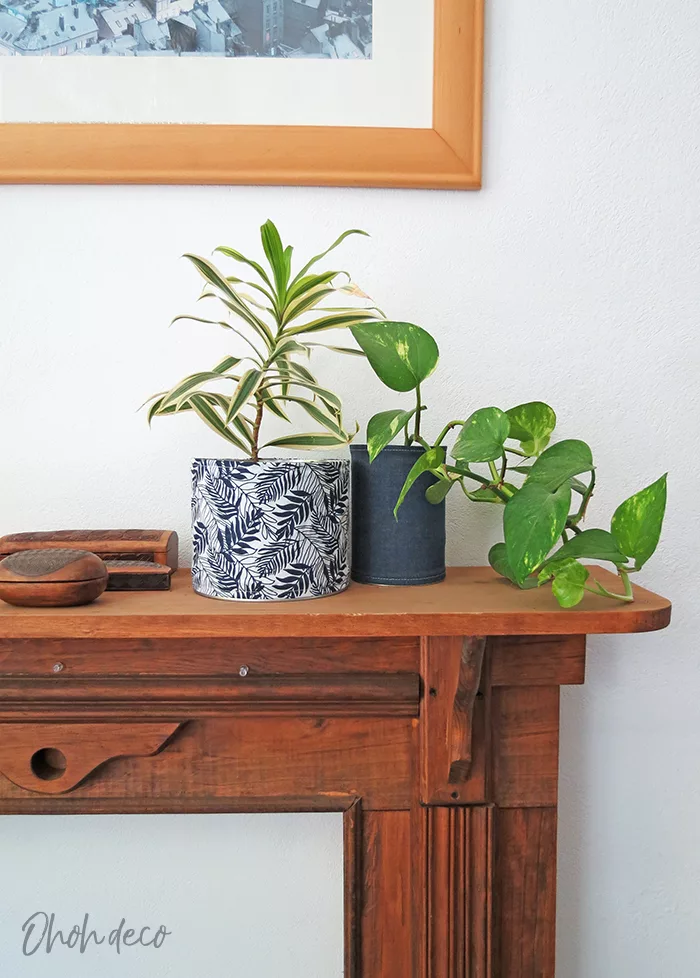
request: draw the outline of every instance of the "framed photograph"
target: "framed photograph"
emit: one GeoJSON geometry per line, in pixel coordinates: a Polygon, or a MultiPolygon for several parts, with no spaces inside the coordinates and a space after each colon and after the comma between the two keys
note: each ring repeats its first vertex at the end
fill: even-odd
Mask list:
{"type": "Polygon", "coordinates": [[[0,0],[0,181],[4,183],[113,183],[315,185],[477,189],[481,179],[481,122],[484,0],[0,0]]]}

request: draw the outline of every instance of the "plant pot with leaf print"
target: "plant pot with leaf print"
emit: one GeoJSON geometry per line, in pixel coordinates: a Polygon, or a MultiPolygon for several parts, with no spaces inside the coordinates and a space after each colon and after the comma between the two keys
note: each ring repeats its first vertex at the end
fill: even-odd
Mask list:
{"type": "Polygon", "coordinates": [[[431,504],[428,497],[441,483],[432,473],[421,470],[411,476],[428,446],[421,433],[423,410],[421,385],[435,369],[439,354],[437,345],[428,332],[413,324],[397,322],[361,323],[352,327],[352,333],[379,379],[395,392],[413,392],[415,404],[407,409],[398,408],[376,414],[367,425],[367,445],[351,445],[353,506],[352,578],[360,583],[409,585],[437,583],[445,577],[445,508],[442,499],[431,504]],[[391,446],[391,441],[400,435],[404,444],[391,446]]]}
{"type": "MultiPolygon", "coordinates": [[[[340,399],[321,385],[307,365],[319,334],[376,318],[374,308],[329,307],[323,302],[340,292],[360,293],[356,287],[336,284],[344,272],[314,270],[318,263],[349,235],[364,232],[346,231],[325,251],[305,263],[295,275],[292,271],[292,248],[283,246],[277,228],[269,220],[260,228],[264,258],[261,263],[225,246],[215,250],[234,261],[238,275],[221,271],[211,261],[191,254],[186,255],[206,282],[200,298],[225,310],[216,317],[184,316],[175,317],[220,326],[235,335],[238,345],[235,355],[226,356],[211,369],[194,373],[152,399],[148,417],[193,412],[244,458],[197,458],[192,464],[193,586],[200,595],[231,600],[283,600],[319,597],[340,592],[349,584],[349,544],[350,484],[348,459],[264,458],[261,453],[281,448],[302,450],[331,449],[347,446],[353,436],[343,426],[340,399]],[[263,440],[269,418],[290,423],[289,411],[308,415],[316,429],[263,440]]],[[[339,352],[358,353],[348,348],[330,347],[339,352]]]]}

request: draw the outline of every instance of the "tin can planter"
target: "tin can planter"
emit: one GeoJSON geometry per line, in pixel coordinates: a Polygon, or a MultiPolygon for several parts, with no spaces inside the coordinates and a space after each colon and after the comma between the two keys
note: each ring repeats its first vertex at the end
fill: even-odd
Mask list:
{"type": "Polygon", "coordinates": [[[351,445],[352,475],[352,580],[363,583],[393,585],[412,585],[437,583],[445,578],[445,502],[434,505],[425,500],[425,491],[436,479],[429,473],[425,473],[418,478],[409,491],[398,513],[398,522],[394,517],[393,510],[409,471],[423,452],[421,447],[387,446],[370,465],[366,445],[351,445]]]}
{"type": "Polygon", "coordinates": [[[346,460],[270,460],[194,459],[192,468],[193,586],[198,594],[227,600],[272,601],[321,597],[337,593],[348,587],[350,576],[349,551],[349,503],[350,463],[346,460]]]}

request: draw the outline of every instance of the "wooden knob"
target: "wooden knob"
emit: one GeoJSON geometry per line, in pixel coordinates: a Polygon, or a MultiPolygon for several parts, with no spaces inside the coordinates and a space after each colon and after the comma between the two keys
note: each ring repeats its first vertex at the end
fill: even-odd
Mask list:
{"type": "Polygon", "coordinates": [[[69,549],[52,549],[48,550],[27,550],[13,554],[0,561],[0,599],[13,605],[43,607],[76,606],[92,602],[106,589],[108,573],[105,563],[92,552],[69,549]]]}

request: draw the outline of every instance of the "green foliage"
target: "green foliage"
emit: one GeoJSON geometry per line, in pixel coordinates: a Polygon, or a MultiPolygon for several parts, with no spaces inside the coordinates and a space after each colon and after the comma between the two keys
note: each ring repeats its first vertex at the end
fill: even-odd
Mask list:
{"type": "Polygon", "coordinates": [[[520,448],[528,455],[539,455],[547,446],[556,425],[556,416],[554,411],[545,403],[537,401],[516,406],[508,410],[507,414],[510,424],[509,437],[520,441],[520,448]]]}
{"type": "Polygon", "coordinates": [[[508,416],[498,408],[490,407],[477,410],[464,423],[452,449],[451,455],[460,462],[487,462],[502,457],[504,444],[510,433],[510,422],[508,416]]]}
{"type": "Polygon", "coordinates": [[[614,513],[611,524],[611,532],[620,549],[635,562],[635,569],[639,570],[653,554],[659,542],[665,512],[667,495],[667,475],[665,474],[654,483],[624,501],[614,513]]]}
{"type": "Polygon", "coordinates": [[[590,448],[585,442],[576,440],[566,440],[553,445],[544,451],[536,460],[529,471],[528,479],[531,483],[536,482],[548,489],[553,491],[576,475],[592,471],[594,467],[590,448]]]}
{"type": "Polygon", "coordinates": [[[367,427],[367,445],[370,464],[379,453],[391,442],[398,432],[405,428],[411,418],[415,413],[415,409],[408,411],[397,409],[379,413],[371,418],[367,427]]]}
{"type": "Polygon", "coordinates": [[[506,551],[509,565],[513,570],[516,582],[520,584],[541,565],[560,537],[565,527],[571,501],[571,488],[567,483],[552,491],[540,484],[528,482],[506,503],[503,520],[506,551]]]}
{"type": "Polygon", "coordinates": [[[383,412],[373,417],[368,424],[367,439],[370,462],[398,434],[403,430],[407,446],[416,441],[425,448],[429,447],[421,437],[421,416],[424,409],[421,396],[421,385],[433,372],[438,362],[439,352],[436,342],[428,332],[420,327],[409,323],[384,321],[377,323],[361,323],[350,327],[353,335],[365,354],[370,365],[381,381],[392,390],[399,392],[414,391],[416,403],[414,410],[406,411],[399,409],[383,412]],[[409,433],[409,423],[413,418],[413,430],[409,433]],[[397,423],[403,418],[403,423],[397,423]]]}
{"type": "Polygon", "coordinates": [[[254,274],[250,279],[223,272],[209,260],[193,254],[185,255],[206,283],[199,300],[216,301],[225,310],[215,318],[186,315],[176,316],[173,322],[183,319],[219,326],[234,333],[245,346],[240,355],[227,357],[211,370],[190,374],[168,391],[152,396],[148,414],[149,423],[156,416],[192,411],[215,432],[252,459],[257,459],[262,447],[327,448],[347,444],[354,436],[343,427],[339,397],[319,384],[314,374],[296,358],[309,358],[313,348],[323,346],[341,353],[362,354],[358,350],[305,341],[306,336],[331,329],[350,328],[377,320],[382,314],[374,307],[326,306],[324,301],[341,293],[367,298],[355,285],[337,284],[342,275],[351,280],[346,272],[331,270],[311,273],[313,268],[350,235],[366,233],[355,228],[344,232],[324,251],[310,259],[294,276],[292,269],[293,247],[284,245],[275,225],[269,220],[259,229],[265,259],[261,263],[226,245],[215,250],[254,274]],[[288,422],[287,405],[298,405],[320,428],[316,431],[286,436],[261,444],[262,423],[267,412],[288,422]]]}
{"type": "Polygon", "coordinates": [[[425,410],[419,385],[434,371],[438,357],[437,346],[426,331],[406,323],[372,323],[353,326],[352,331],[378,377],[393,391],[416,391],[416,405],[412,410],[394,409],[379,413],[369,421],[367,435],[370,462],[402,431],[407,444],[419,443],[424,451],[407,476],[395,506],[395,517],[420,474],[430,471],[437,480],[425,492],[428,502],[439,505],[457,483],[470,501],[503,506],[504,540],[490,549],[488,561],[497,573],[522,589],[551,585],[553,595],[562,607],[572,607],[581,601],[586,591],[621,601],[634,600],[629,575],[642,567],[658,546],[666,503],[666,476],[626,500],[613,515],[611,530],[581,528],[596,485],[596,471],[590,447],[582,440],[568,439],[550,444],[556,425],[556,413],[543,401],[527,402],[505,410],[495,407],[479,408],[465,419],[448,421],[431,445],[420,433],[421,415],[425,410]],[[598,582],[580,560],[611,562],[622,582],[623,593],[611,591],[598,582]],[[454,439],[450,448],[446,442],[451,432],[454,439]]]}
{"type": "Polygon", "coordinates": [[[404,392],[415,390],[434,370],[438,361],[439,352],[436,342],[428,332],[416,325],[400,322],[382,322],[352,326],[351,330],[355,339],[366,355],[368,362],[379,378],[386,386],[395,391],[404,392]]]}
{"type": "Polygon", "coordinates": [[[438,447],[429,449],[420,456],[409,472],[394,509],[394,516],[397,517],[398,511],[408,492],[416,480],[425,472],[433,472],[439,479],[441,466],[443,465],[445,457],[444,449],[438,447]]]}
{"type": "Polygon", "coordinates": [[[561,606],[567,608],[577,605],[583,598],[589,576],[589,570],[573,558],[565,558],[548,563],[538,576],[538,584],[546,583],[551,581],[553,593],[561,606]]]}

